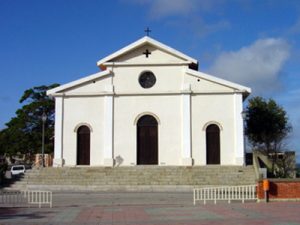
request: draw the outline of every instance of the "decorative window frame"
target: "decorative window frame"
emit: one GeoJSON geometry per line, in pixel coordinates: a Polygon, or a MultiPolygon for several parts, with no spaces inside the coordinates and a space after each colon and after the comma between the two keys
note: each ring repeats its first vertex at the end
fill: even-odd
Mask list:
{"type": "Polygon", "coordinates": [[[82,123],[77,124],[74,129],[74,132],[77,133],[78,129],[82,126],[87,126],[90,130],[90,132],[93,132],[92,126],[90,124],[82,122],[82,123]]]}
{"type": "Polygon", "coordinates": [[[219,122],[215,121],[210,121],[208,122],[204,125],[202,130],[205,131],[206,131],[207,127],[210,125],[217,125],[219,128],[220,132],[223,131],[223,127],[222,126],[219,122]]]}
{"type": "Polygon", "coordinates": [[[162,124],[161,123],[160,120],[158,116],[151,112],[144,112],[139,114],[138,114],[136,118],[135,119],[133,124],[136,125],[137,125],[138,120],[142,117],[146,115],[148,115],[153,116],[156,120],[158,125],[162,124]]]}

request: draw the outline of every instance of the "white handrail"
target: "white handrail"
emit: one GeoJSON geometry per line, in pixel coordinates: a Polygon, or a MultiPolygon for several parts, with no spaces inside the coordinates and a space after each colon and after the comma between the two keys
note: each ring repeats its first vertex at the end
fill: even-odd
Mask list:
{"type": "Polygon", "coordinates": [[[256,189],[256,185],[245,185],[243,186],[223,186],[213,187],[195,188],[193,192],[193,202],[195,206],[197,200],[198,201],[203,201],[205,205],[207,200],[208,201],[214,201],[215,205],[217,200],[227,200],[229,204],[232,200],[240,200],[244,203],[245,200],[257,200],[256,189]]]}
{"type": "Polygon", "coordinates": [[[18,191],[1,191],[0,194],[0,204],[10,205],[17,206],[17,205],[27,203],[25,198],[22,192],[18,191]]]}
{"type": "Polygon", "coordinates": [[[52,208],[52,193],[51,191],[31,190],[27,190],[25,191],[4,191],[0,192],[0,204],[9,205],[14,205],[27,203],[28,204],[38,204],[40,209],[42,205],[47,204],[52,208]]]}

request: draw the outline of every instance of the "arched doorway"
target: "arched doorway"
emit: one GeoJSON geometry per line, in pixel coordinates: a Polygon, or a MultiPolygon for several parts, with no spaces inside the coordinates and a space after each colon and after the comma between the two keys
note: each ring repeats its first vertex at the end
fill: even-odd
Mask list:
{"type": "Polygon", "coordinates": [[[207,164],[220,164],[220,130],[218,126],[214,124],[210,124],[206,129],[206,152],[207,164]]]}
{"type": "Polygon", "coordinates": [[[137,165],[157,165],[158,163],[158,125],[157,121],[153,116],[149,115],[145,115],[140,118],[137,123],[137,165]]]}
{"type": "Polygon", "coordinates": [[[77,165],[90,165],[90,130],[88,126],[82,125],[84,126],[80,126],[77,131],[77,165]]]}

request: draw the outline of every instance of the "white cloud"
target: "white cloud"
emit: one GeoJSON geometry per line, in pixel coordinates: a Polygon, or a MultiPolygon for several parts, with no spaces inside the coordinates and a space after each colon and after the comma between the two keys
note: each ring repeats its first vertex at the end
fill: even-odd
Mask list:
{"type": "Polygon", "coordinates": [[[142,6],[147,9],[147,14],[150,20],[159,20],[180,30],[185,30],[189,33],[194,34],[199,37],[203,37],[207,35],[221,31],[230,28],[230,22],[224,18],[220,18],[220,12],[222,12],[225,1],[226,0],[161,0],[120,0],[128,4],[129,3],[142,6]],[[209,22],[204,20],[204,15],[212,13],[215,15],[214,19],[209,22]]]}
{"type": "Polygon", "coordinates": [[[148,5],[149,7],[149,12],[151,17],[155,19],[157,19],[170,16],[183,15],[190,15],[190,13],[194,12],[198,12],[209,11],[217,8],[218,6],[223,5],[224,1],[225,0],[200,0],[202,1],[196,0],[122,0],[125,2],[136,4],[144,5],[148,5]]]}
{"type": "Polygon", "coordinates": [[[180,30],[184,33],[188,33],[194,35],[198,38],[201,38],[211,34],[230,29],[231,27],[231,23],[226,20],[221,20],[214,22],[212,22],[208,23],[198,16],[193,16],[195,17],[175,19],[167,22],[166,24],[173,27],[178,31],[180,30]]]}
{"type": "Polygon", "coordinates": [[[197,30],[197,33],[199,37],[202,37],[207,35],[210,34],[218,32],[222,30],[226,30],[230,28],[231,26],[230,22],[229,22],[225,20],[221,20],[216,23],[212,24],[207,24],[203,22],[199,27],[201,27],[201,29],[197,30]]]}
{"type": "Polygon", "coordinates": [[[242,48],[237,51],[225,52],[221,53],[216,59],[212,66],[210,67],[209,72],[215,75],[231,81],[246,85],[252,88],[256,94],[260,94],[277,90],[281,87],[280,76],[284,65],[290,54],[290,46],[284,39],[266,38],[268,39],[260,39],[248,46],[242,48]]]}
{"type": "Polygon", "coordinates": [[[153,0],[152,3],[150,13],[152,17],[159,17],[157,18],[173,15],[185,15],[195,10],[194,3],[195,5],[195,1],[193,0],[153,0]]]}

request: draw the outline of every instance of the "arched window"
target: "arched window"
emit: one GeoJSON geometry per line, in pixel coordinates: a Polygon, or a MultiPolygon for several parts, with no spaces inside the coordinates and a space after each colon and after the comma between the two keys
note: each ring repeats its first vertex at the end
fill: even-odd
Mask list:
{"type": "Polygon", "coordinates": [[[214,124],[210,124],[212,125],[207,126],[206,131],[206,152],[207,164],[220,164],[220,130],[218,126],[214,124]]]}
{"type": "Polygon", "coordinates": [[[80,126],[77,130],[77,165],[90,165],[90,130],[88,126],[82,125],[84,126],[80,126]]]}
{"type": "Polygon", "coordinates": [[[138,120],[137,125],[137,164],[140,165],[157,165],[158,163],[158,123],[156,119],[152,116],[150,115],[144,115],[138,120]]]}

